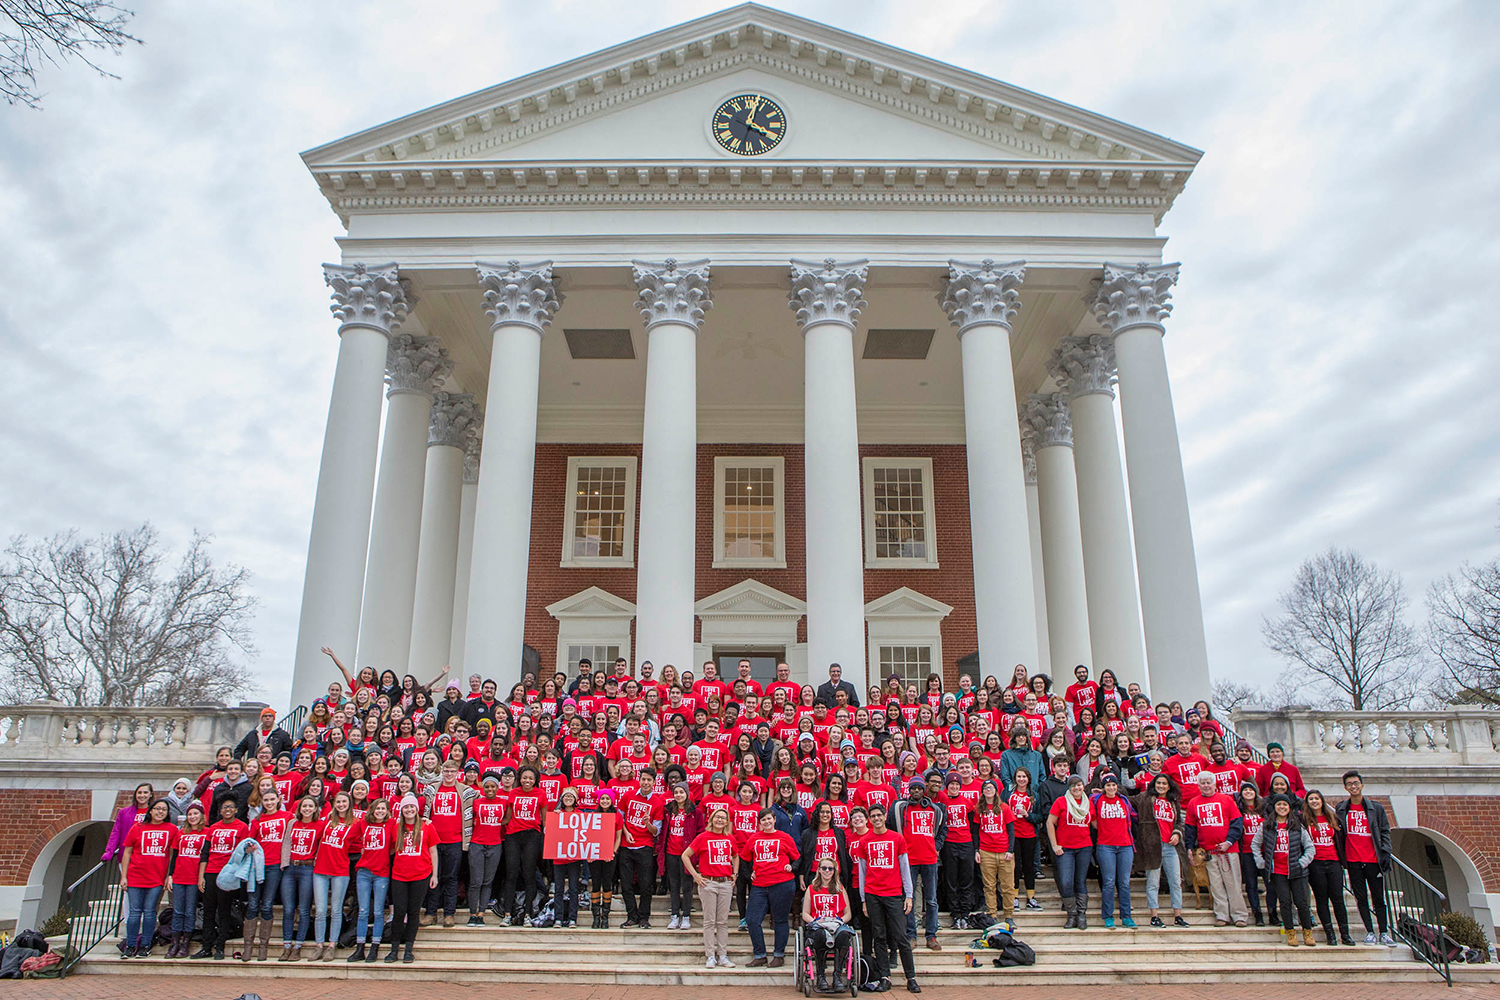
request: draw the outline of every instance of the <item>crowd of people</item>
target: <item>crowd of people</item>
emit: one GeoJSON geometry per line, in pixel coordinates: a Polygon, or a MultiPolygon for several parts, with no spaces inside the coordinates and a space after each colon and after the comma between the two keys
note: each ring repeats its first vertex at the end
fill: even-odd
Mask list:
{"type": "Polygon", "coordinates": [[[667,930],[691,929],[697,899],[706,968],[733,967],[727,936],[734,912],[751,939],[750,967],[783,967],[794,922],[815,946],[819,988],[844,990],[849,947],[857,934],[883,991],[898,961],[910,992],[919,992],[913,946],[939,950],[939,906],[955,928],[979,928],[1022,909],[1040,910],[1035,881],[1050,866],[1068,928],[1088,928],[1091,880],[1104,926],[1136,927],[1130,877],[1143,872],[1150,927],[1169,926],[1159,900],[1165,885],[1171,925],[1185,926],[1182,886],[1187,867],[1206,869],[1216,925],[1280,922],[1288,946],[1315,945],[1310,898],[1329,944],[1354,944],[1343,900],[1346,874],[1369,942],[1392,944],[1382,879],[1392,862],[1388,817],[1351,770],[1338,803],[1304,782],[1274,742],[1259,763],[1247,742],[1234,740],[1206,703],[1155,702],[1105,669],[1095,678],[1081,665],[1065,689],[1019,665],[1008,680],[962,676],[952,691],[935,672],[918,685],[893,676],[861,693],[833,665],[820,687],[794,683],[784,662],[763,686],[744,659],[726,680],[709,661],[700,671],[581,662],[576,676],[526,677],[503,695],[483,677],[448,681],[436,699],[416,678],[364,667],[355,676],[326,648],[343,678],[312,704],[298,732],[286,732],[268,707],[258,727],[195,778],[183,777],[164,795],[143,784],[118,816],[104,856],[120,860],[129,905],[121,957],[150,955],[162,896],[171,894],[170,958],[223,959],[239,903],[244,915],[242,960],[267,960],[281,903],[280,961],[335,960],[349,901],[356,961],[411,962],[420,925],[455,926],[462,898],[469,927],[486,923],[573,928],[586,904],[594,928],[609,928],[619,894],[627,928],[652,928],[654,897],[666,894],[667,930]],[[616,848],[609,861],[544,861],[542,844],[550,812],[611,813],[616,848]],[[201,948],[190,946],[202,902],[201,948]]]}

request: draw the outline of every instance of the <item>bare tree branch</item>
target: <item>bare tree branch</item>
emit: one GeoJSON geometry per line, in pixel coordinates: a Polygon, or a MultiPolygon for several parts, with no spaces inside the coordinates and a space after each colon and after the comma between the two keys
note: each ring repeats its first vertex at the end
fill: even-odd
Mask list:
{"type": "Polygon", "coordinates": [[[196,534],[176,571],[166,570],[156,531],[147,526],[83,543],[72,533],[38,541],[14,539],[0,568],[0,697],[16,702],[43,698],[90,706],[178,705],[233,698],[250,683],[249,673],[232,654],[253,655],[249,621],[255,602],[248,592],[248,572],[238,567],[215,568],[207,552],[208,539],[196,534]]]}
{"type": "Polygon", "coordinates": [[[1442,668],[1441,689],[1447,700],[1500,708],[1500,560],[1481,565],[1465,564],[1455,573],[1434,582],[1427,595],[1428,612],[1427,644],[1442,668]]]}
{"type": "Polygon", "coordinates": [[[1226,680],[1214,682],[1211,687],[1211,704],[1216,716],[1230,717],[1239,707],[1252,708],[1260,708],[1267,707],[1264,693],[1259,688],[1226,680]]]}
{"type": "Polygon", "coordinates": [[[1309,702],[1377,710],[1408,703],[1423,690],[1424,673],[1417,636],[1405,620],[1406,600],[1399,575],[1380,570],[1353,551],[1331,549],[1302,563],[1290,589],[1279,597],[1280,615],[1262,620],[1262,635],[1267,648],[1289,661],[1293,672],[1284,688],[1293,688],[1309,702]]]}
{"type": "Polygon", "coordinates": [[[118,79],[94,60],[102,53],[118,54],[125,44],[142,42],[124,30],[135,13],[107,0],[0,0],[0,95],[8,104],[39,108],[42,96],[37,89],[37,74],[40,67],[75,60],[82,63],[101,76],[118,79]]]}

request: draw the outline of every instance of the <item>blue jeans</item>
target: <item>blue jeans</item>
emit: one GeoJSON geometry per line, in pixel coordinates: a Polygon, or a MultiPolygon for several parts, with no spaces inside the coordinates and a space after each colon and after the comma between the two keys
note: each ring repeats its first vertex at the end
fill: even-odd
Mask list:
{"type": "Polygon", "coordinates": [[[309,927],[313,894],[313,879],[312,866],[292,864],[283,870],[280,883],[283,911],[283,943],[289,945],[295,943],[300,945],[306,939],[309,927]]]}
{"type": "Polygon", "coordinates": [[[350,880],[348,875],[332,876],[313,874],[314,916],[314,934],[316,943],[336,945],[342,929],[343,913],[343,904],[350,880]],[[327,934],[325,938],[325,922],[327,934]]]}
{"type": "Polygon", "coordinates": [[[246,914],[246,919],[259,919],[272,920],[274,904],[279,897],[279,888],[281,877],[281,869],[279,864],[266,864],[265,869],[265,879],[255,890],[249,893],[246,914]]]}
{"type": "Polygon", "coordinates": [[[1071,897],[1079,908],[1086,908],[1088,899],[1087,874],[1093,858],[1093,845],[1076,848],[1066,848],[1054,860],[1055,872],[1060,894],[1066,902],[1071,897]]]}
{"type": "Polygon", "coordinates": [[[385,900],[390,884],[389,876],[377,876],[369,868],[358,868],[356,874],[356,892],[358,903],[358,914],[356,926],[356,941],[363,944],[368,939],[373,944],[378,944],[383,937],[385,900]],[[366,931],[373,915],[373,926],[367,939],[366,931]]]}
{"type": "Polygon", "coordinates": [[[196,883],[184,884],[174,884],[171,897],[173,914],[171,931],[175,934],[191,934],[196,926],[196,911],[200,894],[196,883]]]}
{"type": "Polygon", "coordinates": [[[795,878],[769,886],[752,886],[748,897],[746,920],[752,943],[754,957],[766,958],[766,950],[762,923],[767,913],[771,913],[774,930],[774,957],[784,957],[789,931],[789,916],[794,895],[795,878]]]}
{"type": "MultiPolygon", "coordinates": [[[[937,887],[938,866],[934,864],[910,864],[914,892],[920,891],[923,899],[924,919],[925,932],[927,936],[936,936],[938,929],[937,887]]],[[[906,930],[909,938],[915,938],[917,932],[916,923],[916,901],[914,897],[911,912],[906,915],[906,930]]]]}
{"type": "Polygon", "coordinates": [[[1134,854],[1134,845],[1108,845],[1100,844],[1095,849],[1100,870],[1102,895],[1101,916],[1107,920],[1113,918],[1116,898],[1118,896],[1121,918],[1130,918],[1132,914],[1131,903],[1130,877],[1134,854]]]}
{"type": "Polygon", "coordinates": [[[149,947],[153,941],[157,923],[157,907],[163,893],[163,886],[148,888],[127,887],[128,908],[125,941],[126,948],[149,947]]]}
{"type": "MultiPolygon", "coordinates": [[[[1183,898],[1179,858],[1176,847],[1164,843],[1161,848],[1162,863],[1159,868],[1151,869],[1146,872],[1146,899],[1149,910],[1158,910],[1160,876],[1165,872],[1168,882],[1171,908],[1176,912],[1182,910],[1183,898]]],[[[1251,857],[1247,854],[1242,857],[1251,857]]]]}

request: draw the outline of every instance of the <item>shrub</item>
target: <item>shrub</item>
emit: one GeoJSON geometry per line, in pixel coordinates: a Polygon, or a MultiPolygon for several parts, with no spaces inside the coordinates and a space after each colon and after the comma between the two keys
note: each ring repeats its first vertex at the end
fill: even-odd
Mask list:
{"type": "Polygon", "coordinates": [[[1488,961],[1488,942],[1482,927],[1469,915],[1453,912],[1449,912],[1442,915],[1440,919],[1446,933],[1456,942],[1466,948],[1472,948],[1481,956],[1480,961],[1488,961]]]}
{"type": "Polygon", "coordinates": [[[70,926],[69,920],[60,910],[42,923],[39,932],[45,937],[51,937],[65,935],[69,932],[70,926]]]}

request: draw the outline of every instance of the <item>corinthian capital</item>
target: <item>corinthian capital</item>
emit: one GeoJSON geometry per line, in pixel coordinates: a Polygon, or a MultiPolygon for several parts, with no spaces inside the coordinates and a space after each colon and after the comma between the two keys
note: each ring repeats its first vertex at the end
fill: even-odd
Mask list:
{"type": "Polygon", "coordinates": [[[1022,435],[1022,450],[1024,482],[1028,485],[1035,485],[1037,481],[1037,471],[1034,441],[1031,436],[1027,435],[1023,426],[1022,435]]]}
{"type": "Polygon", "coordinates": [[[555,288],[551,260],[525,264],[513,260],[503,264],[477,263],[478,279],[484,291],[485,309],[495,327],[511,324],[528,326],[540,334],[550,323],[553,315],[560,307],[562,297],[555,288]]]}
{"type": "Polygon", "coordinates": [[[434,392],[429,421],[429,446],[445,446],[463,449],[472,435],[477,412],[472,393],[434,392]]]}
{"type": "Polygon", "coordinates": [[[472,432],[466,441],[463,470],[463,480],[465,484],[472,485],[478,483],[482,448],[482,424],[483,416],[481,412],[470,428],[472,432]]]}
{"type": "Polygon", "coordinates": [[[1060,392],[1030,395],[1020,415],[1020,419],[1023,441],[1029,439],[1033,452],[1052,446],[1073,447],[1071,415],[1065,396],[1060,392]]]}
{"type": "Polygon", "coordinates": [[[406,319],[411,303],[400,279],[397,265],[393,263],[372,266],[361,263],[349,266],[323,264],[325,283],[333,289],[331,311],[340,322],[342,329],[356,327],[372,329],[389,336],[406,319]]]}
{"type": "Polygon", "coordinates": [[[978,325],[997,325],[1009,328],[1019,308],[1019,288],[1024,279],[1025,261],[997,265],[992,259],[978,262],[949,261],[949,272],[944,281],[938,300],[961,336],[970,327],[978,325]]]}
{"type": "Polygon", "coordinates": [[[1064,338],[1048,365],[1048,371],[1053,376],[1062,392],[1071,400],[1090,394],[1104,394],[1113,398],[1117,375],[1115,352],[1112,337],[1095,334],[1090,336],[1064,338]]]}
{"type": "Polygon", "coordinates": [[[804,331],[810,326],[823,323],[837,323],[853,329],[865,305],[863,290],[868,274],[868,261],[864,259],[840,263],[830,258],[820,262],[792,260],[790,268],[791,289],[789,303],[804,331]]]}
{"type": "Polygon", "coordinates": [[[454,365],[436,337],[416,337],[406,334],[396,334],[389,339],[387,358],[387,397],[403,393],[417,393],[431,396],[441,382],[452,370],[454,365]]]}
{"type": "Polygon", "coordinates": [[[632,261],[634,281],[640,295],[636,304],[648,330],[660,323],[668,322],[692,326],[700,330],[706,311],[713,306],[709,290],[710,267],[707,259],[682,263],[670,258],[661,263],[632,261]]]}
{"type": "Polygon", "coordinates": [[[1163,322],[1171,312],[1171,288],[1178,280],[1180,264],[1149,265],[1142,262],[1132,267],[1105,263],[1103,278],[1094,280],[1091,307],[1097,319],[1112,336],[1134,327],[1151,326],[1164,331],[1163,322]]]}

